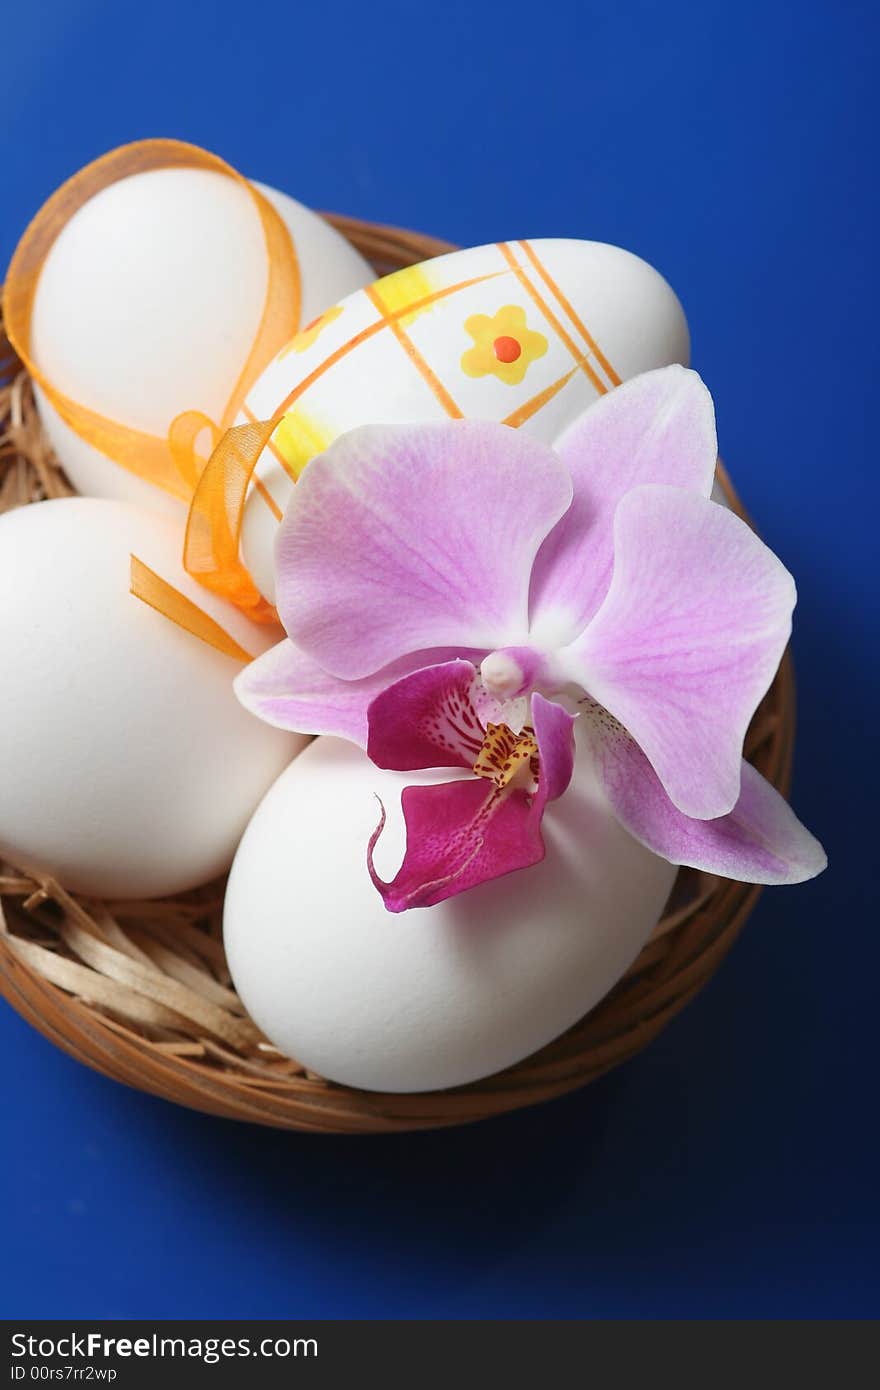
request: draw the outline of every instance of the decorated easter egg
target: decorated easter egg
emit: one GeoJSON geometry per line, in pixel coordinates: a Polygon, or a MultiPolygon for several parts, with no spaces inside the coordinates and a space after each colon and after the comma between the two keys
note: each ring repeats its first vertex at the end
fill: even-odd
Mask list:
{"type": "Polygon", "coordinates": [[[248,818],[265,791],[306,740],[262,725],[240,707],[231,688],[237,661],[174,624],[129,592],[131,554],[221,626],[229,643],[255,654],[277,639],[204,593],[180,571],[178,526],[154,514],[108,500],[76,498],[38,503],[0,516],[0,648],[3,652],[0,712],[0,858],[55,875],[67,888],[111,896],[142,897],[175,893],[207,880],[227,868],[248,818]]]}
{"type": "Polygon", "coordinates": [[[503,243],[452,253],[390,275],[337,304],[279,354],[250,391],[241,421],[281,418],[255,469],[261,487],[254,486],[246,506],[242,536],[244,563],[265,596],[272,599],[272,552],[278,518],[303,467],[340,434],[357,425],[465,417],[495,420],[523,428],[550,443],[594,400],[622,380],[649,369],[690,359],[688,331],[682,308],[667,282],[646,262],[620,248],[600,243],[560,239],[503,243]]]}
{"type": "Polygon", "coordinates": [[[377,769],[359,748],[333,738],[320,737],[286,770],[267,794],[245,832],[231,871],[224,910],[225,947],[234,982],[249,1013],[277,1048],[328,1079],[362,1089],[398,1092],[444,1089],[478,1079],[515,1063],[555,1038],[592,1008],[623,974],[652,932],[671,889],[676,870],[632,840],[607,808],[586,756],[577,760],[572,786],[546,812],[542,827],[548,854],[541,864],[486,883],[434,906],[391,915],[368,877],[365,852],[378,818],[377,795],[387,808],[388,821],[376,849],[376,867],[384,879],[392,878],[403,857],[405,834],[399,802],[404,785],[452,780],[449,772],[394,773],[377,769]]]}
{"type": "MultiPolygon", "coordinates": [[[[195,409],[220,422],[258,330],[267,286],[267,249],[257,205],[242,182],[208,168],[154,168],[125,177],[94,194],[68,221],[50,248],[37,283],[31,322],[31,357],[55,389],[79,404],[124,425],[164,438],[172,421],[183,412],[195,409]]],[[[298,279],[299,325],[307,324],[322,310],[375,277],[366,261],[322,219],[286,194],[255,184],[280,215],[292,238],[298,279]]],[[[84,494],[133,501],[183,518],[181,502],[112,460],[68,425],[38,387],[37,405],[52,445],[76,488],[84,494]]]]}

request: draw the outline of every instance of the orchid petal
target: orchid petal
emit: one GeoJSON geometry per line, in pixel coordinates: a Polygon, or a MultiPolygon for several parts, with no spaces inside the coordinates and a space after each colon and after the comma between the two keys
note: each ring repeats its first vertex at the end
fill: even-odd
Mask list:
{"type": "Polygon", "coordinates": [[[346,681],[330,674],[288,640],[274,646],[243,669],[234,682],[235,693],[243,706],[265,721],[278,727],[310,734],[335,734],[365,747],[367,743],[367,709],[377,695],[412,666],[414,658],[394,663],[369,677],[358,681],[346,681]]]}
{"type": "Polygon", "coordinates": [[[477,677],[476,668],[468,661],[456,660],[444,664],[422,669],[394,683],[373,700],[368,711],[368,757],[379,767],[401,771],[435,767],[472,767],[483,743],[484,729],[474,705],[473,692],[477,677]]]}
{"type": "Polygon", "coordinates": [[[650,483],[679,487],[709,497],[716,465],[717,443],[712,398],[698,374],[675,364],[634,378],[601,397],[582,414],[555,445],[570,473],[574,488],[573,504],[545,541],[539,553],[532,576],[531,602],[533,631],[546,629],[563,641],[570,641],[585,627],[601,605],[610,583],[613,564],[613,519],[618,502],[631,488],[650,483]]]}
{"type": "Polygon", "coordinates": [[[463,420],[410,426],[363,426],[341,437],[307,467],[293,494],[280,530],[276,556],[279,611],[286,630],[296,644],[334,674],[353,680],[370,674],[404,653],[440,646],[492,649],[522,643],[527,635],[529,577],[539,546],[571,502],[571,484],[566,468],[551,449],[520,431],[486,421],[463,420]]]}
{"type": "Polygon", "coordinates": [[[547,801],[561,794],[568,785],[573,769],[573,716],[536,694],[533,701],[533,722],[539,749],[540,769],[538,787],[532,795],[520,787],[500,788],[483,779],[474,778],[433,786],[410,786],[402,792],[402,806],[407,829],[407,846],[403,864],[392,882],[387,883],[378,876],[373,864],[372,853],[385,824],[385,810],[368,846],[368,869],[389,911],[400,912],[410,908],[431,906],[487,881],[542,861],[545,851],[540,826],[547,801]]]}
{"type": "Polygon", "coordinates": [[[749,763],[742,763],[740,796],[732,812],[713,820],[690,819],[673,805],[647,759],[629,735],[603,710],[592,709],[585,713],[581,726],[591,744],[598,771],[615,814],[628,831],[646,847],[675,864],[685,865],[744,882],[767,884],[793,884],[812,878],[825,868],[827,861],[823,847],[800,822],[781,795],[749,763]]]}
{"type": "Polygon", "coordinates": [[[789,637],[796,594],[792,577],[770,550],[733,513],[701,497],[677,488],[645,486],[633,490],[618,504],[614,527],[614,573],[604,603],[587,630],[559,656],[567,674],[622,723],[645,753],[675,806],[689,816],[710,820],[731,811],[739,798],[742,747],[750,719],[772,680],[789,637]]]}

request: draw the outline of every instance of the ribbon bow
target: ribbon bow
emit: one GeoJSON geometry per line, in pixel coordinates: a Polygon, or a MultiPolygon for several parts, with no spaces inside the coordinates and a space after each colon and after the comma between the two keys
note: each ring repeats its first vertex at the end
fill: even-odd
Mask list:
{"type": "MultiPolygon", "coordinates": [[[[232,166],[202,148],[174,140],[151,139],[122,146],[94,161],[68,180],[42,207],[25,232],[13,257],[3,294],[3,315],[9,339],[22,362],[61,418],[82,439],[127,470],[191,505],[207,461],[198,451],[198,440],[207,430],[213,450],[232,427],[251,388],[269,362],[298,330],[301,304],[300,273],[295,249],[287,227],[272,204],[232,166]],[[218,423],[196,407],[182,412],[171,422],[166,437],[133,428],[87,407],[61,392],[34,362],[31,351],[31,321],[38,280],[51,247],[67,223],[82,206],[103,189],[131,175],[161,168],[191,168],[217,172],[240,183],[252,199],[261,221],[267,256],[266,292],[258,328],[218,423]]],[[[260,594],[237,555],[239,521],[230,532],[222,488],[214,489],[191,511],[183,562],[188,571],[259,622],[275,621],[275,611],[260,594]],[[227,561],[222,584],[211,583],[199,554],[198,542],[209,516],[214,550],[219,543],[227,561]]],[[[131,590],[156,606],[156,596],[139,592],[142,573],[133,566],[131,590]]],[[[180,618],[167,594],[160,609],[180,625],[192,628],[180,618]]]]}

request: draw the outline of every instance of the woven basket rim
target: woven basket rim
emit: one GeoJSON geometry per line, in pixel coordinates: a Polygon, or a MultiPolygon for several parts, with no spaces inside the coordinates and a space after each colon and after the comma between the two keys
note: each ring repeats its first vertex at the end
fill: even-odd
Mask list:
{"type": "MultiPolygon", "coordinates": [[[[511,1068],[462,1088],[416,1095],[356,1091],[311,1075],[262,1040],[232,990],[219,935],[223,882],[156,904],[107,904],[67,892],[52,880],[0,863],[0,991],[19,1014],[68,1054],[113,1079],[193,1109],[262,1125],[313,1132],[354,1133],[406,1131],[470,1122],[558,1096],[583,1085],[630,1058],[655,1038],[710,978],[734,942],[762,889],[682,869],[663,919],[628,973],[588,1015],[549,1045],[511,1068]],[[188,1004],[198,1017],[177,1012],[188,1004]]],[[[37,418],[29,382],[2,333],[0,323],[0,510],[73,491],[56,465],[37,418]]],[[[752,724],[746,753],[783,795],[789,790],[794,730],[794,685],[788,652],[752,724]]],[[[437,238],[329,212],[325,216],[382,273],[456,249],[437,238]]],[[[748,520],[722,464],[718,476],[733,510],[748,520]]]]}

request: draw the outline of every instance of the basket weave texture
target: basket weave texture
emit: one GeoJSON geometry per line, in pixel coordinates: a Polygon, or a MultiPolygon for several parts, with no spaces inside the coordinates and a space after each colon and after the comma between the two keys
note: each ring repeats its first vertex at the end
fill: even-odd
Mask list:
{"type": "MultiPolygon", "coordinates": [[[[405,1131],[474,1121],[567,1093],[627,1060],[652,1041],[710,978],[734,942],[761,889],[681,869],[664,916],[628,974],[588,1016],[553,1043],[516,1066],[478,1083],[444,1092],[404,1095],[359,1092],[328,1082],[281,1055],[259,1034],[234,992],[221,946],[222,881],[177,898],[151,902],[106,902],[68,894],[60,884],[0,863],[0,990],[21,1015],[72,1056],[116,1080],[186,1106],[225,1117],[288,1129],[343,1133],[405,1131]]],[[[0,323],[0,512],[34,501],[73,493],[41,433],[29,382],[2,333],[0,323]]],[[[785,795],[789,786],[793,737],[794,691],[788,654],[753,721],[745,755],[785,795]]],[[[329,214],[328,219],[383,273],[453,249],[438,239],[329,214]]],[[[733,507],[744,513],[720,464],[720,477],[733,507]]]]}

